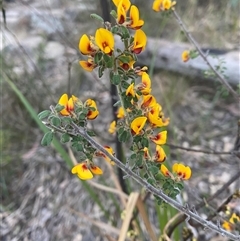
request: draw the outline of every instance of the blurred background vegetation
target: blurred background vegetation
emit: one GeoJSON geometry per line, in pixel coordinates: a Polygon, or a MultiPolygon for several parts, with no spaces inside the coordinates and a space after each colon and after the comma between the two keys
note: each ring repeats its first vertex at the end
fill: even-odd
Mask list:
{"type": "MultiPolygon", "coordinates": [[[[1,196],[1,214],[7,220],[2,227],[4,240],[12,240],[17,237],[29,237],[23,240],[106,240],[106,233],[92,224],[88,224],[79,217],[74,216],[69,207],[74,208],[82,213],[87,213],[104,222],[111,220],[116,227],[120,225],[122,208],[117,197],[110,198],[110,193],[105,204],[104,194],[95,189],[101,203],[108,206],[95,205],[94,198],[84,190],[83,184],[70,174],[58,152],[52,148],[43,148],[39,145],[43,133],[29,111],[9,83],[14,84],[18,92],[22,94],[36,113],[49,108],[50,104],[55,104],[62,93],[70,91],[84,100],[89,97],[95,98],[103,112],[93,124],[93,128],[97,130],[100,140],[109,144],[112,140],[106,132],[111,121],[109,89],[108,81],[106,76],[99,81],[96,74],[85,73],[78,64],[78,59],[82,58],[78,51],[78,42],[83,33],[92,34],[100,24],[88,16],[94,12],[101,15],[100,1],[91,0],[65,1],[61,0],[39,1],[28,1],[5,1],[3,5],[6,11],[6,23],[11,32],[4,29],[3,18],[1,18],[2,30],[1,67],[3,74],[1,78],[1,121],[0,140],[1,154],[0,158],[1,172],[0,180],[1,196]],[[42,226],[39,224],[43,217],[48,217],[42,226]],[[45,239],[38,237],[39,227],[45,239]],[[77,229],[80,222],[83,226],[77,229]]],[[[239,106],[224,90],[219,83],[195,79],[155,69],[152,76],[153,88],[167,116],[171,117],[169,142],[191,147],[230,151],[234,144],[237,131],[237,120],[239,116],[239,106]]],[[[185,0],[177,2],[176,9],[189,30],[202,47],[227,50],[237,49],[239,45],[239,0],[185,0]]],[[[220,156],[211,156],[191,154],[179,151],[170,151],[168,161],[184,161],[193,168],[195,179],[187,184],[188,189],[193,190],[187,195],[194,205],[203,196],[209,196],[231,176],[235,168],[239,168],[235,159],[224,159],[220,156]],[[220,173],[227,176],[224,180],[217,179],[220,173]],[[216,173],[212,172],[214,167],[216,173]]],[[[149,37],[165,39],[171,42],[179,41],[183,42],[187,41],[174,18],[158,13],[154,13],[151,9],[152,1],[131,0],[132,4],[139,5],[141,16],[145,21],[143,29],[149,37]]],[[[150,197],[146,202],[156,233],[159,233],[163,224],[158,221],[162,213],[154,214],[153,201],[150,197]]],[[[104,176],[98,180],[101,184],[112,185],[104,176]]],[[[222,198],[226,198],[236,186],[227,189],[222,198]]],[[[141,190],[129,181],[132,190],[141,190]]],[[[150,240],[143,237],[147,231],[143,231],[142,240],[150,240]]],[[[106,168],[106,173],[111,172],[106,168]]]]}

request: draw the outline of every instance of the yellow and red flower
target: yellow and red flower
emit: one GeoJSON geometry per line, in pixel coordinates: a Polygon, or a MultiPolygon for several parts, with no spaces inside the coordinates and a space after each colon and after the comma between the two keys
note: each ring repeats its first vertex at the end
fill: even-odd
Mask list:
{"type": "Polygon", "coordinates": [[[131,4],[130,0],[113,0],[113,2],[117,8],[119,5],[120,4],[121,4],[125,11],[126,13],[129,9],[131,4]]]}
{"type": "Polygon", "coordinates": [[[129,86],[126,91],[126,95],[129,96],[135,97],[134,83],[133,83],[130,85],[129,86]]]}
{"type": "Polygon", "coordinates": [[[171,9],[175,4],[176,6],[176,1],[166,0],[156,0],[153,2],[152,9],[157,12],[158,12],[162,10],[162,11],[171,9]]]}
{"type": "Polygon", "coordinates": [[[138,8],[134,5],[132,5],[130,9],[130,17],[131,21],[129,25],[128,26],[128,27],[136,30],[141,28],[143,26],[144,22],[142,19],[139,19],[139,12],[138,8]]]}
{"type": "Polygon", "coordinates": [[[85,34],[80,38],[79,44],[79,48],[80,52],[84,55],[93,55],[98,49],[98,47],[94,45],[92,40],[85,34]]]}
{"type": "Polygon", "coordinates": [[[87,162],[83,162],[83,163],[78,164],[72,168],[71,172],[73,173],[71,174],[76,174],[80,179],[85,180],[91,179],[93,178],[93,174],[98,175],[102,175],[103,172],[102,172],[101,168],[98,167],[93,164],[88,164],[87,162]]]}
{"type": "Polygon", "coordinates": [[[162,131],[157,134],[158,135],[150,136],[150,140],[154,142],[155,144],[160,145],[164,145],[166,143],[167,137],[167,131],[165,130],[166,131],[162,131]]]}
{"type": "Polygon", "coordinates": [[[154,161],[156,162],[160,162],[161,163],[165,161],[166,159],[166,154],[164,150],[161,146],[157,145],[156,146],[156,150],[155,157],[154,161]]]}
{"type": "Polygon", "coordinates": [[[138,90],[140,90],[143,95],[149,95],[151,92],[151,81],[149,75],[145,72],[143,72],[139,75],[141,75],[141,79],[142,83],[139,85],[138,86],[138,90]]]}
{"type": "Polygon", "coordinates": [[[164,176],[169,177],[173,176],[172,175],[170,171],[168,169],[164,164],[161,164],[160,170],[164,176]]]}
{"type": "Polygon", "coordinates": [[[97,45],[101,50],[103,52],[106,54],[111,55],[114,49],[114,39],[113,35],[109,30],[102,28],[101,28],[97,30],[95,34],[95,41],[97,45]]]}
{"type": "Polygon", "coordinates": [[[152,107],[157,103],[155,97],[152,95],[143,95],[143,100],[141,106],[141,108],[144,108],[142,109],[152,107]]]}
{"type": "Polygon", "coordinates": [[[121,0],[118,5],[117,8],[117,21],[120,25],[121,24],[125,23],[126,19],[126,11],[123,4],[123,0],[121,0]]]}
{"type": "Polygon", "coordinates": [[[144,116],[142,116],[135,118],[131,123],[131,128],[132,132],[134,135],[138,135],[142,133],[141,132],[147,120],[148,119],[144,116]]]}
{"type": "Polygon", "coordinates": [[[186,180],[190,179],[191,175],[191,170],[189,166],[186,166],[180,163],[175,163],[172,167],[172,173],[170,172],[164,164],[161,164],[160,170],[164,176],[169,177],[177,181],[182,180],[186,180]],[[176,177],[174,175],[175,173],[176,177]]]}
{"type": "Polygon", "coordinates": [[[59,104],[65,107],[64,108],[64,109],[60,111],[61,115],[66,116],[67,116],[71,115],[74,110],[74,103],[79,99],[73,95],[72,96],[72,97],[68,99],[68,95],[66,93],[62,95],[59,100],[58,103],[59,104]]]}
{"type": "Polygon", "coordinates": [[[79,61],[80,66],[85,70],[90,72],[96,67],[97,67],[96,63],[95,65],[93,60],[94,59],[90,58],[86,61],[79,61]]]}
{"type": "Polygon", "coordinates": [[[87,101],[86,99],[85,106],[89,107],[89,110],[87,114],[87,119],[92,120],[96,118],[99,114],[99,112],[97,108],[96,102],[94,100],[90,99],[88,99],[87,101]]]}
{"type": "Polygon", "coordinates": [[[172,167],[173,174],[174,173],[176,173],[178,177],[179,178],[184,180],[188,180],[191,176],[191,170],[189,166],[186,166],[180,163],[175,163],[172,167]]]}
{"type": "MultiPolygon", "coordinates": [[[[98,151],[94,153],[96,154],[94,155],[102,157],[108,162],[112,165],[115,165],[115,163],[107,156],[103,153],[99,151],[98,151]]],[[[104,148],[109,154],[114,155],[115,155],[114,150],[109,146],[104,146],[104,148]]]]}
{"type": "Polygon", "coordinates": [[[137,29],[135,33],[134,38],[133,47],[132,45],[131,51],[135,53],[135,54],[139,54],[145,49],[147,41],[147,37],[145,33],[140,29],[137,29]]]}

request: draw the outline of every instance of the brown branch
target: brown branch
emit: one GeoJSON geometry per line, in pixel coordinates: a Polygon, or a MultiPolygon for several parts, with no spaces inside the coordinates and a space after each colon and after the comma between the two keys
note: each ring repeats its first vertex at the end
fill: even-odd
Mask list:
{"type": "Polygon", "coordinates": [[[217,71],[214,67],[209,61],[206,54],[204,54],[199,45],[187,29],[187,28],[180,17],[176,11],[177,10],[172,10],[175,17],[178,23],[182,29],[186,36],[189,41],[190,42],[194,45],[199,54],[203,59],[205,62],[213,72],[218,78],[221,83],[228,89],[228,91],[232,93],[235,98],[239,99],[240,97],[238,93],[234,90],[233,89],[225,79],[223,75],[217,71]]]}

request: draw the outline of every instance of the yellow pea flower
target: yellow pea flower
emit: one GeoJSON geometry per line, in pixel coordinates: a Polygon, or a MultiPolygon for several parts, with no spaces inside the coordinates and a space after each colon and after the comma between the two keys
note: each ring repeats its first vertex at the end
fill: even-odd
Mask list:
{"type": "Polygon", "coordinates": [[[132,5],[130,9],[130,16],[131,22],[128,26],[128,27],[136,30],[142,27],[144,23],[144,21],[140,19],[139,18],[139,12],[138,8],[134,5],[132,5]]]}
{"type": "Polygon", "coordinates": [[[123,24],[126,20],[126,12],[123,5],[123,0],[121,1],[120,2],[117,7],[117,21],[119,24],[123,24]]]}
{"type": "Polygon", "coordinates": [[[120,119],[124,118],[125,116],[124,108],[122,106],[120,107],[119,108],[117,112],[117,118],[120,119]]]}
{"type": "Polygon", "coordinates": [[[176,1],[173,1],[173,2],[170,0],[163,0],[162,4],[163,8],[163,10],[168,10],[174,6],[175,4],[176,6],[176,1]]]}
{"type": "Polygon", "coordinates": [[[114,39],[113,35],[109,30],[102,28],[101,28],[97,30],[95,34],[95,41],[97,45],[101,50],[102,51],[106,54],[107,54],[111,55],[114,49],[114,39]]]}
{"type": "Polygon", "coordinates": [[[135,97],[134,83],[133,83],[130,85],[129,86],[126,91],[126,95],[128,96],[132,96],[135,97]]]}
{"type": "Polygon", "coordinates": [[[66,116],[72,115],[71,114],[74,110],[74,103],[79,99],[76,96],[72,95],[73,96],[69,99],[68,100],[68,96],[66,93],[62,95],[59,100],[58,103],[59,104],[65,107],[64,108],[64,109],[60,111],[61,115],[66,116]]]}
{"type": "Polygon", "coordinates": [[[180,179],[187,180],[191,177],[191,170],[189,166],[186,166],[180,163],[175,163],[172,167],[172,171],[177,174],[180,179]]]}
{"type": "Polygon", "coordinates": [[[116,121],[115,120],[111,122],[109,127],[108,131],[110,134],[114,134],[116,131],[116,121]]]}
{"type": "Polygon", "coordinates": [[[92,173],[89,169],[87,165],[87,163],[80,163],[82,164],[78,164],[72,168],[71,172],[73,173],[71,174],[77,174],[77,175],[80,179],[85,180],[91,179],[93,178],[93,174],[92,173]]]}
{"type": "Polygon", "coordinates": [[[156,105],[157,102],[156,101],[155,97],[152,95],[143,95],[143,101],[141,105],[141,108],[148,108],[153,106],[156,105]]]}
{"type": "Polygon", "coordinates": [[[138,117],[134,119],[131,123],[131,129],[134,135],[138,135],[142,133],[141,132],[147,120],[148,119],[144,116],[140,116],[142,117],[138,117]]]}
{"type": "Polygon", "coordinates": [[[99,112],[97,108],[96,102],[94,100],[90,99],[88,99],[87,101],[86,99],[85,105],[88,107],[94,108],[96,110],[92,110],[90,109],[87,114],[87,119],[92,120],[96,118],[99,114],[99,112]]]}
{"type": "Polygon", "coordinates": [[[97,47],[95,46],[94,45],[87,35],[85,33],[80,39],[79,44],[79,48],[80,52],[84,55],[91,55],[97,51],[97,47]]]}
{"type": "Polygon", "coordinates": [[[190,52],[186,50],[185,51],[184,50],[182,54],[181,58],[182,56],[182,61],[185,62],[187,62],[190,58],[189,53],[190,52]]]}
{"type": "Polygon", "coordinates": [[[92,58],[90,58],[86,61],[79,61],[80,66],[85,70],[90,72],[98,65],[94,64],[94,62],[92,58]]]}
{"type": "Polygon", "coordinates": [[[92,164],[91,163],[89,167],[87,163],[88,162],[84,162],[84,163],[77,164],[77,165],[73,167],[71,171],[73,175],[74,174],[78,174],[77,175],[80,179],[85,180],[91,179],[93,178],[93,174],[97,175],[101,175],[103,173],[101,169],[98,167],[92,164]]]}
{"type": "Polygon", "coordinates": [[[156,146],[156,150],[155,157],[154,161],[156,162],[160,162],[160,163],[165,161],[166,159],[166,155],[164,150],[161,146],[157,145],[156,146]]]}
{"type": "Polygon", "coordinates": [[[160,145],[164,145],[166,143],[167,137],[167,132],[166,130],[161,132],[160,131],[157,135],[151,136],[150,135],[150,140],[152,140],[155,144],[160,145]]]}
{"type": "Polygon", "coordinates": [[[90,170],[93,174],[98,175],[102,175],[103,173],[102,169],[95,165],[91,164],[90,165],[90,170]]]}
{"type": "Polygon", "coordinates": [[[146,72],[142,72],[141,75],[142,78],[141,79],[142,83],[138,86],[138,90],[140,90],[143,95],[149,95],[151,91],[151,81],[149,76],[146,72]]]}
{"type": "Polygon", "coordinates": [[[147,41],[147,37],[145,33],[140,29],[139,29],[137,30],[136,31],[134,37],[134,44],[133,42],[132,52],[136,53],[134,54],[138,54],[140,53],[145,49],[147,41]]]}
{"type": "Polygon", "coordinates": [[[144,158],[146,159],[150,159],[149,149],[146,147],[145,146],[143,150],[144,152],[144,158]]]}
{"type": "Polygon", "coordinates": [[[117,8],[120,3],[121,3],[121,4],[123,7],[126,13],[129,9],[131,4],[130,0],[113,0],[113,1],[114,4],[117,8]]]}
{"type": "Polygon", "coordinates": [[[164,176],[169,177],[173,176],[172,175],[169,171],[167,167],[163,164],[161,164],[160,170],[164,176]]]}
{"type": "Polygon", "coordinates": [[[176,6],[176,1],[173,1],[173,2],[170,0],[156,0],[153,2],[152,9],[157,12],[158,12],[162,10],[168,10],[174,6],[175,4],[176,6]]]}
{"type": "MultiPolygon", "coordinates": [[[[99,156],[103,157],[104,159],[112,165],[115,165],[115,163],[108,157],[103,153],[101,152],[97,152],[96,155],[99,156]]],[[[114,155],[115,155],[114,150],[109,146],[104,146],[104,148],[109,154],[114,155]]]]}

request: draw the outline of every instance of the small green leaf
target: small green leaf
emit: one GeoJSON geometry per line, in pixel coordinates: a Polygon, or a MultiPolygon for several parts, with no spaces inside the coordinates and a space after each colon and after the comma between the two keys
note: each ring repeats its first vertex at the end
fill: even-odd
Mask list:
{"type": "Polygon", "coordinates": [[[111,79],[111,83],[115,85],[118,85],[121,81],[120,75],[116,74],[113,74],[111,79]]]}
{"type": "Polygon", "coordinates": [[[61,118],[62,122],[65,124],[71,124],[72,122],[72,121],[71,117],[65,116],[61,118]]]}
{"type": "Polygon", "coordinates": [[[124,39],[128,39],[130,36],[129,31],[126,27],[122,26],[121,25],[122,37],[124,39]]]}
{"type": "Polygon", "coordinates": [[[126,142],[129,138],[128,132],[124,130],[121,134],[118,135],[118,138],[120,142],[126,142]]]}
{"type": "Polygon", "coordinates": [[[155,166],[152,166],[148,168],[149,171],[154,175],[155,175],[159,172],[159,168],[155,166]]]}
{"type": "Polygon", "coordinates": [[[112,10],[110,13],[110,14],[113,18],[117,19],[117,14],[115,10],[112,10]]]}
{"type": "Polygon", "coordinates": [[[50,145],[53,139],[53,133],[54,132],[50,131],[46,133],[45,134],[43,137],[41,141],[41,145],[43,146],[47,146],[50,145]]]}
{"type": "Polygon", "coordinates": [[[149,145],[149,140],[146,138],[142,138],[141,141],[141,145],[144,147],[148,147],[149,145]]]}
{"type": "Polygon", "coordinates": [[[94,63],[99,63],[99,62],[102,58],[103,55],[102,52],[99,52],[95,54],[94,57],[94,63]]]}
{"type": "Polygon", "coordinates": [[[62,143],[66,143],[70,141],[70,135],[66,133],[64,133],[63,135],[62,133],[61,140],[62,143]]]}
{"type": "Polygon", "coordinates": [[[86,116],[86,114],[82,112],[82,113],[79,114],[78,119],[79,120],[85,120],[86,116]]]}
{"type": "Polygon", "coordinates": [[[118,59],[123,63],[129,63],[131,59],[129,56],[119,56],[118,59]]]}
{"type": "Polygon", "coordinates": [[[38,118],[41,120],[44,119],[50,115],[51,111],[49,110],[45,110],[43,111],[38,114],[38,118]]]}
{"type": "Polygon", "coordinates": [[[113,34],[117,34],[119,30],[119,27],[117,26],[113,26],[111,30],[111,31],[113,34]]]}
{"type": "Polygon", "coordinates": [[[51,122],[53,126],[57,126],[57,127],[61,125],[61,119],[59,117],[55,117],[55,116],[51,118],[51,122]]]}
{"type": "Polygon", "coordinates": [[[88,129],[87,134],[92,137],[97,135],[95,133],[95,132],[91,130],[89,130],[88,129]]]}
{"type": "Polygon", "coordinates": [[[90,14],[90,17],[94,19],[103,23],[104,21],[102,17],[96,14],[90,14]]]}
{"type": "Polygon", "coordinates": [[[84,150],[82,144],[77,142],[74,142],[72,145],[72,147],[76,149],[78,151],[83,151],[84,150]]]}
{"type": "Polygon", "coordinates": [[[55,107],[55,109],[58,113],[59,112],[65,108],[65,107],[59,104],[58,103],[55,107]]]}
{"type": "Polygon", "coordinates": [[[107,62],[111,61],[112,60],[111,56],[110,56],[106,54],[104,54],[103,57],[104,61],[107,62]]]}

